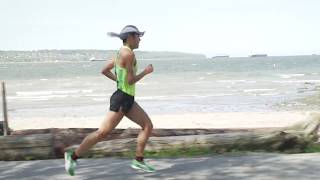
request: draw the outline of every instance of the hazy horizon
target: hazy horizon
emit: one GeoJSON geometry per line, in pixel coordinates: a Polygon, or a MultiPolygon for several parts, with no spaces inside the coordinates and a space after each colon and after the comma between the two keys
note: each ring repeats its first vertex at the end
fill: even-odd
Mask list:
{"type": "Polygon", "coordinates": [[[146,33],[140,44],[140,51],[162,51],[204,54],[208,57],[220,55],[239,56],[243,57],[253,54],[267,54],[271,56],[283,56],[320,54],[320,37],[318,33],[320,29],[320,24],[316,23],[320,17],[319,7],[320,1],[312,0],[305,1],[293,0],[248,0],[238,1],[234,0],[216,1],[207,0],[197,1],[185,0],[153,2],[145,0],[129,1],[121,0],[117,1],[99,0],[88,1],[82,0],[71,0],[67,1],[57,0],[30,0],[26,1],[20,0],[3,0],[0,9],[0,18],[2,25],[0,32],[0,50],[19,50],[23,51],[47,49],[117,49],[123,43],[118,39],[108,37],[106,33],[110,31],[119,32],[126,24],[133,24],[146,33]]]}
{"type": "MultiPolygon", "coordinates": [[[[202,55],[208,58],[223,56],[229,56],[229,58],[248,57],[249,57],[252,55],[256,55],[265,54],[269,57],[282,57],[289,56],[287,57],[294,56],[311,56],[315,55],[319,56],[320,54],[320,53],[306,54],[296,54],[278,55],[274,55],[265,53],[249,54],[241,56],[233,56],[228,54],[216,55],[209,56],[204,53],[190,52],[177,51],[159,50],[142,50],[138,49],[134,51],[143,52],[166,53],[164,52],[175,53],[187,54],[198,55],[202,55]]],[[[4,50],[0,49],[0,52],[23,52],[42,51],[117,51],[117,49],[42,49],[24,50],[4,50]]]]}

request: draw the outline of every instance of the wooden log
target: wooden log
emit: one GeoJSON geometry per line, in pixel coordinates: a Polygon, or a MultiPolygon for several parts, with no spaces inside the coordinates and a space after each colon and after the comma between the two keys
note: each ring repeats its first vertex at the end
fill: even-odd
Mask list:
{"type": "MultiPolygon", "coordinates": [[[[197,135],[189,136],[150,137],[146,149],[148,151],[156,151],[174,149],[184,149],[194,147],[204,147],[209,148],[214,152],[221,152],[237,150],[250,151],[298,152],[302,152],[307,145],[314,142],[318,139],[318,131],[320,123],[320,114],[311,114],[306,120],[290,127],[285,128],[271,132],[242,132],[218,134],[197,135]]],[[[135,151],[136,143],[136,138],[129,138],[125,139],[118,139],[100,142],[91,149],[83,156],[108,156],[116,154],[120,154],[132,151],[135,151]]],[[[73,146],[69,148],[74,148],[77,146],[73,146]]]]}
{"type": "MultiPolygon", "coordinates": [[[[72,128],[64,129],[53,128],[49,129],[36,129],[20,130],[12,131],[11,136],[19,136],[35,134],[43,134],[50,133],[54,134],[56,140],[67,141],[71,139],[74,144],[80,143],[84,137],[93,132],[97,130],[97,128],[72,128]]],[[[150,137],[178,136],[189,135],[214,134],[220,134],[234,132],[271,132],[280,128],[258,128],[254,129],[154,129],[150,137]]],[[[103,140],[121,139],[128,138],[133,138],[137,137],[141,129],[130,128],[126,129],[114,129],[109,136],[103,140]]]]}
{"type": "MultiPolygon", "coordinates": [[[[86,136],[96,130],[96,128],[79,128],[61,129],[54,128],[50,129],[39,129],[25,130],[13,131],[10,136],[22,136],[34,134],[39,134],[50,133],[53,135],[54,143],[53,147],[56,157],[63,157],[64,151],[64,147],[72,146],[73,145],[80,144],[86,136]]],[[[257,129],[154,129],[151,136],[154,137],[177,136],[195,135],[208,134],[221,134],[233,132],[270,132],[279,128],[259,128],[257,129]]],[[[133,129],[130,128],[126,129],[117,129],[113,130],[111,134],[102,141],[118,139],[136,138],[141,129],[133,129]]]]}
{"type": "Polygon", "coordinates": [[[20,137],[22,136],[1,136],[0,139],[0,160],[19,160],[42,159],[47,159],[55,157],[53,150],[53,138],[52,134],[39,134],[35,135],[31,135],[20,137]]]}
{"type": "MultiPolygon", "coordinates": [[[[311,114],[305,121],[290,127],[276,130],[265,129],[259,130],[254,129],[248,130],[241,129],[235,130],[230,129],[224,130],[208,129],[160,129],[154,130],[153,137],[150,138],[146,148],[147,151],[157,151],[175,149],[185,149],[197,147],[204,147],[209,148],[215,152],[238,150],[265,150],[263,151],[299,152],[303,150],[305,146],[317,140],[320,121],[320,114],[311,114]],[[197,135],[189,135],[191,134],[199,134],[197,135]]],[[[36,159],[45,159],[57,157],[55,153],[55,148],[62,150],[58,156],[60,158],[65,147],[63,143],[58,145],[55,143],[61,143],[68,133],[73,132],[81,132],[84,137],[96,129],[65,129],[61,131],[57,129],[38,130],[39,133],[48,133],[46,134],[22,135],[21,132],[11,136],[4,137],[0,137],[0,160],[13,160],[36,159]]],[[[113,140],[105,141],[99,143],[90,150],[85,156],[107,156],[125,153],[135,151],[136,145],[136,136],[140,129],[130,129],[126,130],[122,129],[113,131],[113,140]]],[[[76,137],[72,140],[80,140],[76,137]]],[[[27,131],[29,134],[33,131],[27,131]]],[[[74,148],[75,146],[70,147],[74,148]]]]}

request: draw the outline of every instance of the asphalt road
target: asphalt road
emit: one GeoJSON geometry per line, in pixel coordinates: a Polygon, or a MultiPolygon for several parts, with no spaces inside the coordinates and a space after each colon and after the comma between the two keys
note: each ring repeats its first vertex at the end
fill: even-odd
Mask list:
{"type": "Polygon", "coordinates": [[[75,176],[71,177],[65,173],[63,159],[49,160],[25,161],[0,161],[0,179],[9,180],[9,179],[38,180],[55,179],[59,180],[70,179],[120,179],[118,180],[135,179],[190,179],[194,180],[201,179],[222,179],[227,180],[231,179],[240,180],[244,179],[255,180],[279,179],[283,180],[287,179],[294,180],[311,180],[319,179],[320,175],[320,153],[300,154],[277,154],[251,153],[243,155],[214,155],[205,157],[166,159],[152,159],[146,160],[156,167],[157,171],[154,173],[148,173],[136,171],[130,167],[131,159],[111,158],[87,159],[80,159],[78,168],[75,176]]]}

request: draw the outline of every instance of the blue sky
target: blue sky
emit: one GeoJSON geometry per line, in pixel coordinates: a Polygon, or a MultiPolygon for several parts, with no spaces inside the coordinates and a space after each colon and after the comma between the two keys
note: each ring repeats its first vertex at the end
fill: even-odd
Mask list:
{"type": "Polygon", "coordinates": [[[147,31],[141,42],[140,50],[155,51],[176,51],[198,53],[202,53],[208,56],[220,55],[243,56],[260,53],[265,53],[272,55],[320,54],[320,10],[320,1],[316,0],[202,0],[163,0],[159,1],[145,0],[126,1],[122,0],[16,0],[0,0],[0,20],[1,24],[0,35],[0,50],[27,50],[50,49],[118,49],[121,45],[121,41],[107,36],[107,31],[119,32],[124,25],[131,24],[136,25],[141,30],[147,31]]]}

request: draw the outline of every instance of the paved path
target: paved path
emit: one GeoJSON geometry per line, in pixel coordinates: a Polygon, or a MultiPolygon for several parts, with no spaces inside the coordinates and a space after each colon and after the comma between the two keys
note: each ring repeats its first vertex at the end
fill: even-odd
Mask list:
{"type": "Polygon", "coordinates": [[[10,162],[0,161],[0,178],[5,180],[14,179],[34,180],[55,179],[59,180],[70,179],[120,179],[118,180],[135,179],[190,179],[194,180],[201,179],[222,179],[227,180],[231,179],[238,180],[246,179],[253,180],[269,180],[279,179],[283,180],[287,179],[294,180],[314,180],[320,178],[320,153],[300,154],[284,155],[286,154],[266,154],[253,153],[245,155],[215,155],[206,157],[190,158],[166,159],[150,159],[149,162],[155,165],[157,172],[153,173],[145,173],[134,170],[129,167],[131,159],[111,158],[89,159],[81,159],[78,167],[76,176],[72,177],[67,175],[64,170],[63,159],[34,161],[12,161],[10,162]]]}

